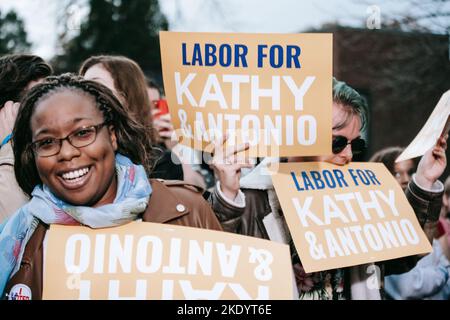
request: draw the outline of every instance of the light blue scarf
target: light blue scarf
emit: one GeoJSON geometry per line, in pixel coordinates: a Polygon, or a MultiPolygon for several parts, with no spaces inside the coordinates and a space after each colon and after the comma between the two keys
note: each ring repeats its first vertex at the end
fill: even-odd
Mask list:
{"type": "Polygon", "coordinates": [[[10,277],[12,272],[18,270],[26,244],[38,224],[38,219],[47,224],[86,225],[92,228],[101,228],[121,225],[136,219],[139,214],[145,211],[152,191],[150,184],[143,166],[134,164],[124,155],[116,154],[116,169],[118,181],[118,189],[114,202],[97,208],[70,205],[59,199],[45,186],[36,186],[32,193],[32,199],[22,207],[8,220],[0,226],[0,292],[3,293],[6,284],[10,277]]]}

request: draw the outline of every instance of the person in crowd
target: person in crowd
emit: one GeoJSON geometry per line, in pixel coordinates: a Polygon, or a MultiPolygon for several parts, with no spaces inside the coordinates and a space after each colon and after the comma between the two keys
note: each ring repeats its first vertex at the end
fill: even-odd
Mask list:
{"type": "Polygon", "coordinates": [[[68,74],[50,78],[35,87],[23,98],[13,132],[13,144],[16,176],[20,187],[31,197],[30,201],[19,209],[8,221],[0,226],[0,271],[0,290],[6,298],[15,284],[20,283],[31,287],[32,299],[41,299],[42,293],[44,237],[50,224],[81,225],[93,228],[115,227],[140,218],[144,221],[218,230],[222,229],[216,217],[198,189],[180,182],[164,182],[154,179],[149,179],[146,170],[153,168],[152,157],[147,146],[148,128],[131,117],[111,90],[99,83],[68,74]]]}
{"type": "Polygon", "coordinates": [[[158,134],[153,129],[153,120],[151,112],[150,101],[147,91],[146,83],[144,74],[138,64],[134,61],[128,58],[121,56],[113,56],[104,55],[100,56],[94,56],[89,58],[83,62],[79,72],[84,78],[102,83],[114,92],[125,108],[137,121],[150,128],[148,138],[148,147],[153,150],[157,159],[155,166],[151,172],[151,177],[172,180],[186,180],[184,175],[183,168],[175,154],[160,145],[157,138],[158,134]]]}
{"type": "Polygon", "coordinates": [[[13,54],[0,57],[0,182],[0,223],[12,214],[28,200],[26,194],[19,188],[14,175],[14,161],[11,143],[11,136],[12,131],[19,107],[19,102],[25,93],[44,78],[52,74],[52,70],[51,66],[38,56],[25,54],[13,54]]]}
{"type": "Polygon", "coordinates": [[[163,90],[157,83],[149,78],[146,78],[147,91],[151,104],[151,112],[153,120],[153,125],[157,133],[158,146],[163,149],[167,150],[171,150],[172,154],[175,154],[177,158],[174,160],[179,160],[183,168],[184,180],[200,186],[205,190],[207,187],[206,178],[203,174],[204,172],[199,164],[201,163],[201,154],[200,152],[189,147],[178,143],[178,141],[174,135],[174,128],[172,124],[167,101],[162,94],[163,90]]]}
{"type": "Polygon", "coordinates": [[[408,184],[411,180],[412,176],[415,172],[417,167],[417,163],[416,158],[403,161],[396,163],[395,161],[400,155],[404,150],[404,148],[398,147],[387,147],[375,153],[369,160],[369,162],[382,162],[400,184],[403,190],[406,190],[408,184]]]}
{"type": "Polygon", "coordinates": [[[151,106],[151,110],[153,110],[154,105],[162,98],[162,94],[160,86],[152,79],[148,77],[145,77],[147,89],[147,93],[152,104],[151,106]]]}
{"type": "MultiPolygon", "coordinates": [[[[413,176],[416,171],[418,163],[417,158],[405,160],[406,161],[394,162],[398,157],[404,150],[404,148],[398,147],[387,147],[376,152],[369,160],[369,162],[380,162],[384,164],[389,171],[395,178],[405,192],[413,176]]],[[[436,232],[436,220],[431,223],[424,223],[424,230],[428,237],[431,243],[433,241],[435,230],[436,232]]],[[[439,190],[442,190],[442,185],[438,182],[439,190]]]]}
{"type": "Polygon", "coordinates": [[[444,181],[444,194],[442,200],[442,207],[440,216],[439,221],[436,232],[436,238],[438,238],[441,244],[442,249],[448,260],[450,260],[450,176],[444,181]]]}
{"type": "MultiPolygon", "coordinates": [[[[269,174],[263,174],[267,164],[279,160],[266,158],[251,172],[240,180],[241,170],[251,165],[238,156],[239,152],[249,147],[241,145],[233,149],[224,151],[223,140],[217,144],[213,162],[219,181],[209,200],[225,231],[279,241],[290,244],[294,271],[301,299],[380,299],[383,293],[376,289],[369,289],[366,285],[367,265],[306,274],[302,267],[294,246],[269,174]]],[[[287,161],[323,161],[339,165],[345,165],[352,161],[353,155],[363,151],[366,142],[360,136],[367,122],[365,101],[356,91],[346,84],[333,79],[332,135],[332,155],[316,157],[291,157],[287,161]]],[[[415,211],[422,228],[427,221],[437,221],[443,189],[437,178],[444,172],[446,164],[445,150],[446,146],[445,140],[441,139],[436,147],[428,151],[421,160],[416,174],[408,186],[406,194],[415,211]]],[[[401,264],[401,270],[411,269],[413,265],[406,265],[397,259],[394,264],[401,264]]]]}
{"type": "Polygon", "coordinates": [[[443,250],[448,259],[450,260],[450,176],[445,180],[444,187],[444,194],[442,204],[442,208],[438,226],[437,237],[442,236],[441,242],[446,242],[442,244],[443,250]]]}
{"type": "Polygon", "coordinates": [[[151,129],[153,135],[151,112],[150,107],[150,103],[147,92],[144,73],[136,62],[126,57],[122,56],[101,55],[99,56],[93,56],[84,61],[80,66],[79,74],[87,79],[97,81],[111,89],[126,109],[135,119],[151,129]]]}
{"type": "Polygon", "coordinates": [[[441,217],[441,218],[445,218],[450,219],[450,176],[445,180],[444,185],[444,195],[442,200],[441,217]]]}
{"type": "MultiPolygon", "coordinates": [[[[425,230],[432,242],[433,248],[433,252],[422,258],[418,256],[419,260],[414,268],[407,272],[403,273],[389,275],[384,278],[385,293],[388,299],[438,299],[447,296],[446,292],[450,292],[446,287],[449,276],[448,272],[450,265],[444,249],[441,244],[447,244],[437,239],[440,237],[436,235],[437,229],[435,223],[425,223],[425,230]]],[[[398,147],[387,147],[377,152],[370,158],[369,162],[380,162],[384,164],[405,191],[412,178],[416,170],[417,164],[416,159],[410,159],[396,163],[395,161],[400,154],[404,151],[404,148],[398,147]]],[[[444,193],[442,209],[445,205],[445,193],[444,193]]],[[[387,263],[392,266],[396,260],[387,263]]],[[[382,268],[384,264],[379,264],[382,268]]]]}
{"type": "Polygon", "coordinates": [[[385,277],[384,284],[386,295],[388,299],[402,300],[415,299],[440,300],[450,300],[450,270],[449,249],[450,229],[447,224],[447,229],[443,235],[433,241],[433,251],[422,258],[417,262],[416,266],[406,273],[397,274],[393,274],[385,277]]]}
{"type": "Polygon", "coordinates": [[[146,86],[147,94],[150,100],[150,108],[153,121],[153,125],[157,134],[157,138],[159,143],[163,144],[165,148],[172,149],[178,141],[172,141],[172,134],[174,130],[173,126],[171,122],[171,118],[170,114],[166,105],[164,105],[165,110],[161,110],[161,105],[168,102],[164,99],[163,100],[162,90],[158,84],[150,78],[146,77],[146,86]]]}
{"type": "Polygon", "coordinates": [[[429,233],[435,235],[432,243],[433,251],[422,258],[417,262],[416,266],[406,273],[394,274],[385,277],[385,290],[387,298],[398,300],[418,299],[435,300],[446,300],[450,299],[450,227],[449,220],[444,216],[447,211],[446,207],[450,193],[450,178],[447,178],[444,185],[444,195],[442,199],[442,203],[441,216],[437,225],[429,233]]]}
{"type": "Polygon", "coordinates": [[[445,180],[444,187],[444,195],[442,201],[442,205],[441,214],[439,219],[439,223],[437,227],[436,236],[439,240],[442,250],[444,254],[450,262],[450,176],[445,180]]]}

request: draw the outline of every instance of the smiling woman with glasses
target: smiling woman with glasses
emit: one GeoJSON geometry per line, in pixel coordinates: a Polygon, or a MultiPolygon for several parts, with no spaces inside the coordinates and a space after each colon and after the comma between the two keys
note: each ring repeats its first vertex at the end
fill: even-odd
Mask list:
{"type": "Polygon", "coordinates": [[[82,225],[95,229],[118,226],[140,219],[145,222],[166,223],[201,228],[221,230],[219,222],[198,190],[182,182],[170,183],[148,178],[152,162],[146,127],[133,119],[110,90],[101,84],[68,74],[49,78],[29,91],[22,102],[13,133],[13,145],[15,160],[15,171],[19,185],[32,199],[19,209],[5,225],[0,225],[0,293],[4,293],[3,298],[14,298],[17,294],[14,288],[19,284],[30,287],[29,299],[40,299],[42,294],[43,272],[43,249],[46,230],[50,224],[82,225]],[[28,261],[22,266],[21,259],[28,261]]]}

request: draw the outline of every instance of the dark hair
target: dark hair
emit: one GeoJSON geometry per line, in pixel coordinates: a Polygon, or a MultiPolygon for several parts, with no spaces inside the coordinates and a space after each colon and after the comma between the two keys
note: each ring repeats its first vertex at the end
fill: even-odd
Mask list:
{"type": "Polygon", "coordinates": [[[7,55],[0,58],[0,108],[2,108],[5,103],[10,100],[16,102],[20,101],[29,83],[50,76],[53,72],[51,66],[38,56],[25,54],[13,54],[11,55],[7,55]]]}
{"type": "MultiPolygon", "coordinates": [[[[394,167],[395,165],[395,161],[400,155],[404,150],[404,148],[397,146],[393,146],[395,147],[389,147],[382,149],[378,151],[370,158],[369,162],[380,162],[384,164],[391,173],[393,175],[395,175],[394,167]]],[[[414,168],[418,167],[417,166],[417,159],[411,159],[412,162],[413,160],[414,168]]]]}
{"type": "Polygon", "coordinates": [[[108,88],[101,84],[93,81],[87,80],[72,74],[64,74],[60,76],[46,78],[44,82],[37,85],[28,92],[23,99],[20,107],[13,131],[13,136],[12,140],[15,162],[14,170],[19,186],[30,196],[35,186],[42,183],[36,168],[34,154],[30,146],[32,141],[31,118],[36,107],[41,101],[62,90],[71,90],[89,95],[94,98],[96,105],[103,114],[105,122],[113,126],[117,139],[118,148],[117,152],[129,157],[134,163],[143,165],[149,175],[151,170],[153,161],[151,152],[151,148],[147,140],[147,128],[130,117],[122,106],[120,102],[108,88]]]}
{"type": "Polygon", "coordinates": [[[343,123],[339,124],[335,129],[337,129],[345,127],[351,119],[353,115],[358,115],[361,121],[361,127],[360,131],[363,131],[367,123],[367,105],[365,100],[356,90],[352,88],[344,82],[333,78],[333,102],[334,102],[342,106],[349,116],[345,120],[343,123]]]}
{"type": "Polygon", "coordinates": [[[146,76],[145,79],[147,88],[156,89],[160,95],[163,95],[163,91],[160,85],[154,80],[146,76]]]}
{"type": "Polygon", "coordinates": [[[121,56],[100,55],[91,57],[84,61],[80,69],[79,74],[84,76],[88,69],[95,65],[100,64],[110,73],[114,81],[114,85],[120,95],[124,97],[126,103],[125,107],[130,111],[135,119],[147,126],[152,126],[152,119],[150,109],[151,103],[147,93],[145,77],[143,72],[137,63],[127,57],[121,56]]]}

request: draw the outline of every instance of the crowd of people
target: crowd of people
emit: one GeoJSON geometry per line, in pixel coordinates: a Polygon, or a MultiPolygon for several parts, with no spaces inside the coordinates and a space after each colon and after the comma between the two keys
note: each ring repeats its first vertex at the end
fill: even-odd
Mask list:
{"type": "Polygon", "coordinates": [[[226,137],[217,142],[208,163],[193,165],[186,159],[203,158],[198,152],[170,141],[173,130],[169,113],[162,111],[163,91],[155,82],[147,79],[137,63],[123,56],[93,56],[83,62],[77,74],[53,75],[52,66],[36,55],[17,54],[0,57],[0,252],[0,292],[6,300],[15,284],[23,283],[31,288],[33,300],[42,298],[43,254],[46,232],[51,224],[82,225],[95,229],[119,226],[131,221],[138,220],[216,230],[281,242],[289,245],[295,284],[298,299],[338,300],[343,299],[450,299],[450,177],[444,184],[439,180],[446,167],[447,136],[442,137],[420,159],[394,163],[403,148],[390,147],[375,153],[369,161],[383,163],[401,186],[433,248],[433,252],[424,256],[418,255],[378,262],[380,285],[375,288],[367,286],[367,268],[375,264],[368,264],[306,274],[290,233],[270,177],[261,173],[270,163],[320,161],[345,166],[367,146],[361,134],[368,122],[366,102],[359,93],[344,82],[333,79],[332,132],[332,154],[327,156],[251,159],[238,156],[249,148],[248,144],[237,145],[230,149],[225,147],[226,137]]]}

